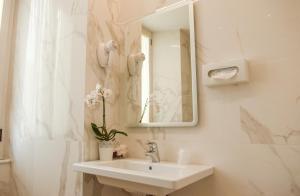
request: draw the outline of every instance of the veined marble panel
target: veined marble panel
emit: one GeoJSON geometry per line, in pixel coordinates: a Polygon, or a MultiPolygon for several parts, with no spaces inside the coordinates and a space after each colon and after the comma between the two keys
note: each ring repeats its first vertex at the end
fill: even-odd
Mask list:
{"type": "MultiPolygon", "coordinates": [[[[120,20],[119,16],[120,2],[117,0],[103,0],[89,0],[89,8],[87,34],[88,35],[87,44],[86,73],[85,95],[87,94],[99,83],[107,88],[111,89],[113,93],[112,97],[108,101],[106,107],[106,116],[108,128],[115,128],[119,129],[122,128],[121,123],[122,121],[120,117],[120,79],[121,67],[123,64],[122,60],[124,55],[124,34],[122,29],[117,22],[120,20]],[[98,62],[96,54],[97,47],[100,43],[104,43],[112,39],[118,43],[118,49],[113,58],[113,62],[110,67],[106,69],[101,67],[98,62]]],[[[85,129],[84,142],[84,160],[94,160],[99,159],[98,146],[99,146],[92,133],[90,123],[94,122],[100,125],[102,124],[102,111],[101,106],[93,109],[85,107],[85,116],[84,125],[85,129]]],[[[84,175],[83,191],[85,196],[104,195],[110,191],[110,188],[99,184],[95,177],[88,175],[84,175]]]]}
{"type": "MultiPolygon", "coordinates": [[[[130,136],[123,141],[129,146],[130,157],[144,158],[144,154],[136,139],[143,140],[152,139],[159,143],[160,153],[163,160],[176,161],[178,150],[184,149],[192,153],[192,162],[216,165],[215,175],[172,194],[176,196],[187,195],[220,196],[252,196],[256,195],[281,196],[298,196],[300,184],[299,135],[300,126],[299,89],[300,82],[299,75],[300,71],[298,55],[300,51],[300,5],[299,1],[243,0],[232,0],[224,2],[208,0],[200,0],[195,5],[195,18],[197,45],[197,56],[198,72],[200,73],[202,64],[228,60],[234,58],[245,58],[249,62],[251,78],[250,83],[242,85],[226,86],[219,88],[209,89],[203,86],[200,78],[198,78],[199,102],[200,121],[198,127],[188,128],[180,128],[172,130],[168,128],[160,129],[127,129],[130,136]]],[[[95,1],[90,1],[90,14],[95,12],[103,14],[101,20],[90,20],[89,28],[93,28],[94,35],[110,38],[114,36],[122,44],[122,31],[118,27],[122,27],[122,23],[136,19],[153,12],[157,8],[177,1],[142,1],[138,0],[118,1],[95,1]]],[[[121,63],[121,73],[125,74],[125,59],[121,63]]],[[[99,40],[89,35],[90,42],[99,40]]],[[[112,189],[110,195],[121,195],[116,193],[112,189]]],[[[87,73],[87,76],[94,78],[93,74],[87,73]]],[[[123,103],[121,98],[120,102],[121,112],[123,103]]],[[[132,46],[136,45],[133,38],[132,46]]],[[[120,97],[125,95],[122,91],[120,97]]],[[[121,121],[125,118],[123,113],[121,121]]]]}
{"type": "Polygon", "coordinates": [[[0,160],[0,196],[10,196],[12,195],[11,178],[11,174],[10,161],[6,160],[0,160]]]}

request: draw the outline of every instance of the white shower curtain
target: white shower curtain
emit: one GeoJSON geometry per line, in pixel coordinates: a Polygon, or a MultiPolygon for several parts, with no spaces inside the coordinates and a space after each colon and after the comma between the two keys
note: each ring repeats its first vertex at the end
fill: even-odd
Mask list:
{"type": "Polygon", "coordinates": [[[83,131],[83,122],[85,71],[85,63],[86,59],[85,52],[87,2],[74,0],[18,0],[16,17],[14,53],[12,60],[11,79],[11,97],[9,111],[9,129],[11,133],[11,140],[13,164],[13,174],[16,187],[20,196],[54,196],[80,195],[80,176],[72,171],[72,163],[81,160],[81,147],[83,131]]]}
{"type": "Polygon", "coordinates": [[[19,40],[16,50],[13,96],[14,102],[14,111],[18,111],[23,119],[23,123],[15,126],[24,126],[25,129],[21,128],[20,136],[24,138],[41,137],[51,139],[61,136],[72,135],[73,139],[78,139],[80,136],[76,127],[76,123],[72,117],[72,98],[70,93],[74,87],[72,82],[73,78],[72,67],[73,58],[71,54],[72,50],[72,33],[68,23],[69,18],[60,7],[59,1],[47,0],[32,0],[30,4],[28,17],[26,22],[28,27],[24,26],[17,31],[17,40],[19,40]]]}

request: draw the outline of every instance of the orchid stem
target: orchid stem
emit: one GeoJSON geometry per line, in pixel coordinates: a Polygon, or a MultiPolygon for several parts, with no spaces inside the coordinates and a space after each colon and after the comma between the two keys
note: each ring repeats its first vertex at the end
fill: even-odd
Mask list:
{"type": "Polygon", "coordinates": [[[105,108],[105,99],[106,98],[102,97],[103,107],[103,129],[105,132],[105,134],[107,134],[106,125],[106,118],[105,111],[106,113],[105,108]]]}

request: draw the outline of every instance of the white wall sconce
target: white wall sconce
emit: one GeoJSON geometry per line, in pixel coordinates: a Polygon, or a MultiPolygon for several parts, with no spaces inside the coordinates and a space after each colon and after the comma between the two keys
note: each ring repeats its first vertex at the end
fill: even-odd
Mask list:
{"type": "Polygon", "coordinates": [[[97,55],[97,59],[100,66],[104,68],[110,65],[111,64],[110,61],[112,60],[112,56],[115,50],[116,51],[118,49],[118,45],[116,41],[112,40],[109,41],[105,43],[100,42],[98,46],[96,51],[97,55]]]}

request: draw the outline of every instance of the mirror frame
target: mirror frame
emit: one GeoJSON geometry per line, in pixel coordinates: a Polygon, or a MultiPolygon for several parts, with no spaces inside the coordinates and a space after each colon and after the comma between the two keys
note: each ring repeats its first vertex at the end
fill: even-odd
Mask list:
{"type": "MultiPolygon", "coordinates": [[[[133,128],[137,128],[141,127],[148,128],[152,127],[156,128],[163,127],[192,127],[197,125],[198,123],[198,103],[197,90],[198,92],[197,85],[197,75],[196,52],[196,42],[195,38],[194,15],[194,1],[185,1],[181,2],[172,4],[169,6],[157,9],[154,13],[147,15],[142,17],[137,20],[126,23],[128,24],[143,20],[143,19],[147,17],[164,13],[184,6],[188,6],[189,11],[189,15],[190,39],[190,43],[191,61],[192,89],[192,93],[193,121],[187,122],[161,122],[141,123],[133,125],[127,125],[127,127],[133,128]]],[[[128,53],[128,51],[126,51],[126,56],[128,53]]],[[[126,35],[127,37],[127,32],[126,35]]]]}

